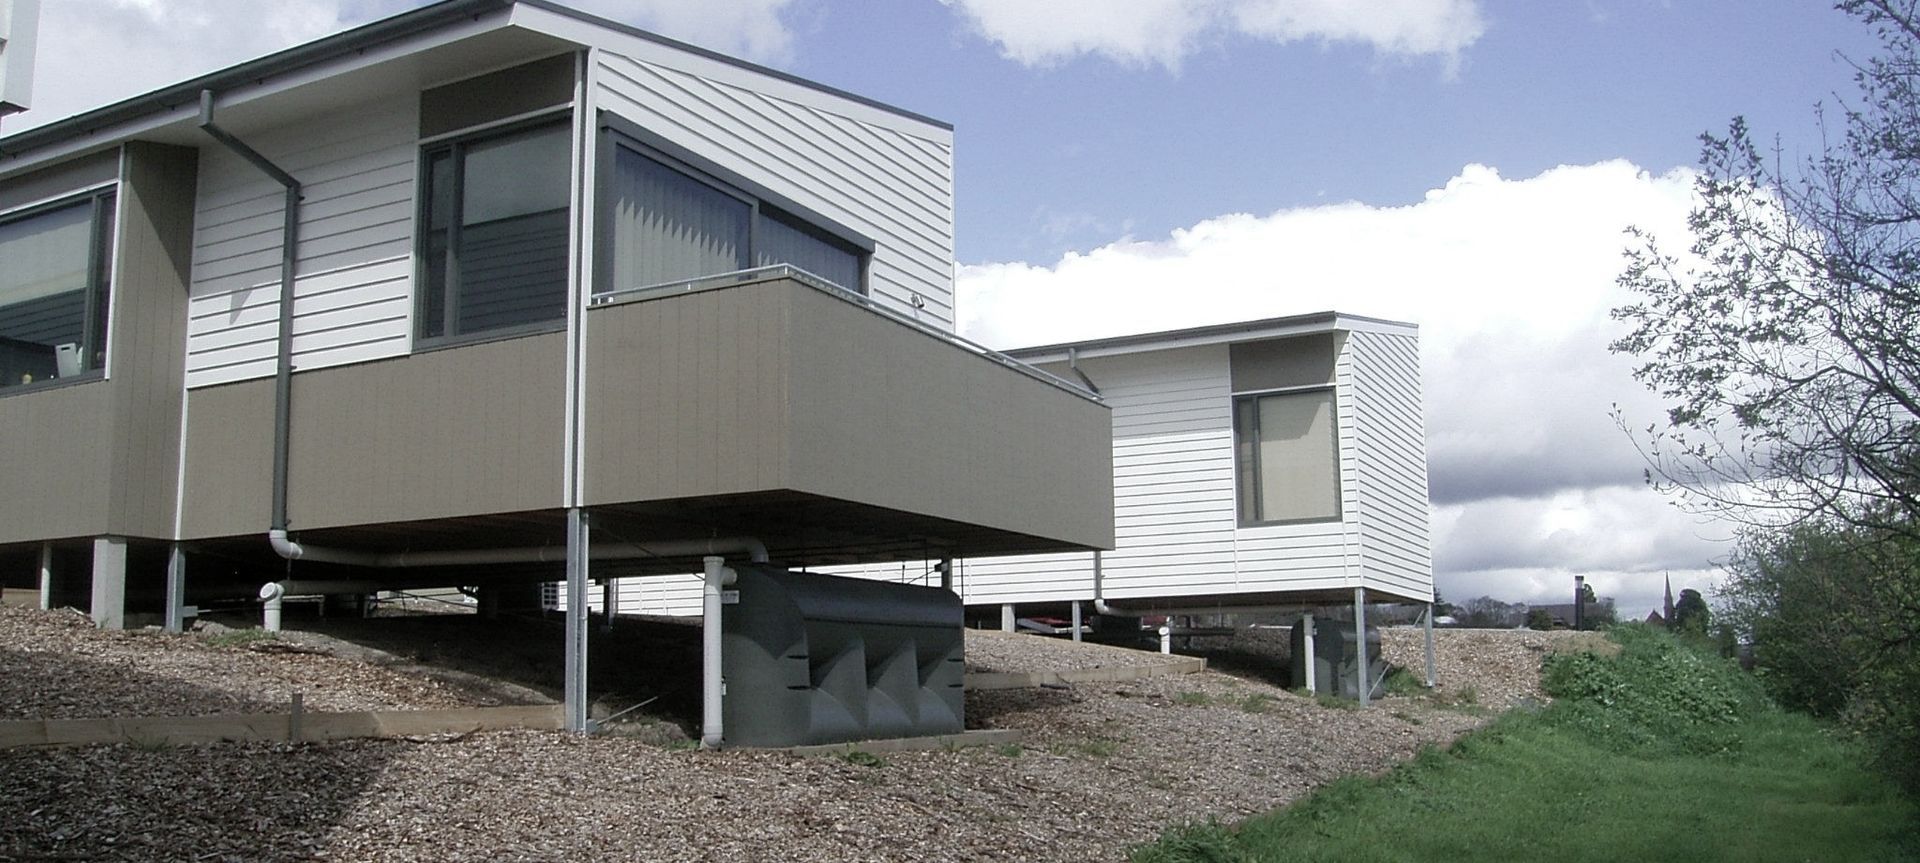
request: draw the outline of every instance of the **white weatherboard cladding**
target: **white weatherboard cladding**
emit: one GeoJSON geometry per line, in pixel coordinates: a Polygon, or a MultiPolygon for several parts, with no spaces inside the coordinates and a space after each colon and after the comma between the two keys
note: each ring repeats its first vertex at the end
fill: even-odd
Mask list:
{"type": "Polygon", "coordinates": [[[1429,531],[1428,484],[1417,338],[1411,336],[1356,332],[1349,337],[1349,353],[1367,385],[1354,390],[1354,444],[1359,493],[1364,506],[1359,524],[1362,558],[1368,582],[1391,586],[1398,591],[1413,596],[1429,596],[1433,586],[1429,531]]]}
{"type": "MultiPolygon", "coordinates": [[[[303,183],[292,346],[297,370],[325,367],[401,355],[409,349],[412,275],[411,251],[417,154],[417,95],[409,93],[247,136],[242,139],[303,183]]],[[[271,375],[275,364],[284,192],[279,184],[221,145],[201,147],[188,337],[187,386],[197,387],[271,375]]]]}
{"type": "Polygon", "coordinates": [[[924,138],[835,111],[608,50],[596,51],[603,109],[873,240],[877,246],[869,265],[870,296],[883,305],[947,329],[953,328],[952,148],[949,143],[924,138]],[[917,294],[925,306],[916,310],[912,300],[917,294]]]}

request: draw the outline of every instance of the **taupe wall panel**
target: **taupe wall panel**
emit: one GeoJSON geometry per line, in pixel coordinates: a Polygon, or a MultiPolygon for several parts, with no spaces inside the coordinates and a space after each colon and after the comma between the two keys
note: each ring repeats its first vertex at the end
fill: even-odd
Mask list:
{"type": "Polygon", "coordinates": [[[564,334],[552,333],[417,354],[404,358],[295,376],[289,510],[293,528],[314,528],[560,507],[564,429],[564,334]]]}
{"type": "Polygon", "coordinates": [[[831,296],[782,280],[599,309],[589,312],[586,498],[592,505],[786,488],[1089,546],[1112,544],[1110,416],[1105,408],[831,296]]]}
{"type": "MultiPolygon", "coordinates": [[[[288,516],[295,530],[553,508],[560,506],[564,425],[564,334],[551,333],[416,354],[403,358],[294,375],[288,516]]],[[[187,534],[198,538],[266,531],[270,502],[273,389],[270,380],[197,389],[191,392],[187,534]]]]}
{"type": "Polygon", "coordinates": [[[188,428],[186,451],[187,466],[182,517],[182,538],[200,538],[266,532],[270,518],[274,389],[272,380],[258,380],[193,390],[187,396],[188,428]]]}
{"type": "Polygon", "coordinates": [[[114,280],[111,386],[114,418],[110,454],[111,488],[109,531],[123,536],[172,537],[178,458],[197,150],[136,142],[125,147],[117,263],[114,280]]]}
{"type": "Polygon", "coordinates": [[[107,525],[108,474],[106,453],[111,427],[111,402],[108,382],[96,381],[78,385],[0,397],[0,507],[0,544],[103,534],[107,525]]]}
{"type": "Polygon", "coordinates": [[[792,470],[796,489],[1091,546],[1113,546],[1111,416],[1108,408],[817,292],[793,290],[789,325],[793,333],[790,388],[792,470]]]}
{"type": "Polygon", "coordinates": [[[791,294],[805,290],[783,282],[596,309],[589,314],[586,420],[587,434],[585,496],[593,504],[789,488],[785,377],[791,338],[787,322],[791,294]]]}

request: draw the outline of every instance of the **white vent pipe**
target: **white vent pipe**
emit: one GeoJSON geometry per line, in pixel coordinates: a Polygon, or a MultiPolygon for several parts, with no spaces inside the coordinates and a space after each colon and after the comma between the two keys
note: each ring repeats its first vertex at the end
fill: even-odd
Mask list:
{"type": "Polygon", "coordinates": [[[725,695],[725,683],[723,673],[723,638],[722,611],[724,590],[736,582],[738,573],[724,566],[724,558],[716,555],[704,557],[703,608],[703,708],[701,744],[703,748],[716,749],[722,745],[724,738],[723,699],[725,695]]]}

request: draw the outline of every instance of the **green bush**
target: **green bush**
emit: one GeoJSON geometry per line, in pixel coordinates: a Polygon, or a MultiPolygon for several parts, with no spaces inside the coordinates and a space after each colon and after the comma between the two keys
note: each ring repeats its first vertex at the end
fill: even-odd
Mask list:
{"type": "Polygon", "coordinates": [[[1548,656],[1543,667],[1543,689],[1564,704],[1557,718],[1608,739],[1624,744],[1665,746],[1691,752],[1714,752],[1737,748],[1739,719],[1766,703],[1756,684],[1728,660],[1638,624],[1615,627],[1613,637],[1623,646],[1620,654],[1608,658],[1591,653],[1565,653],[1548,656]]]}

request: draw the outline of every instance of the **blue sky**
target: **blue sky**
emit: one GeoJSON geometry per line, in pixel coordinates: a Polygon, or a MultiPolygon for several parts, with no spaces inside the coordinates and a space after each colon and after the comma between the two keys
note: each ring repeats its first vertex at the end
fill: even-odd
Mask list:
{"type": "MultiPolygon", "coordinates": [[[[1866,58],[1875,44],[1865,28],[1821,3],[1717,0],[1534,2],[1414,0],[570,0],[583,8],[945,120],[956,125],[957,279],[962,331],[1000,347],[1333,309],[1421,324],[1437,582],[1447,597],[1560,602],[1579,573],[1637,617],[1656,606],[1665,574],[1679,587],[1710,587],[1730,529],[1677,510],[1641,482],[1642,461],[1610,412],[1639,427],[1658,418],[1662,406],[1631,381],[1631,362],[1605,349],[1621,332],[1606,312],[1628,299],[1615,284],[1629,224],[1649,229],[1671,249],[1684,248],[1697,136],[1740,114],[1793,157],[1818,150],[1813,104],[1851,91],[1851,72],[1834,50],[1866,58]]],[[[415,4],[357,0],[47,0],[34,110],[0,128],[17,130],[367,21],[415,4]]]]}

